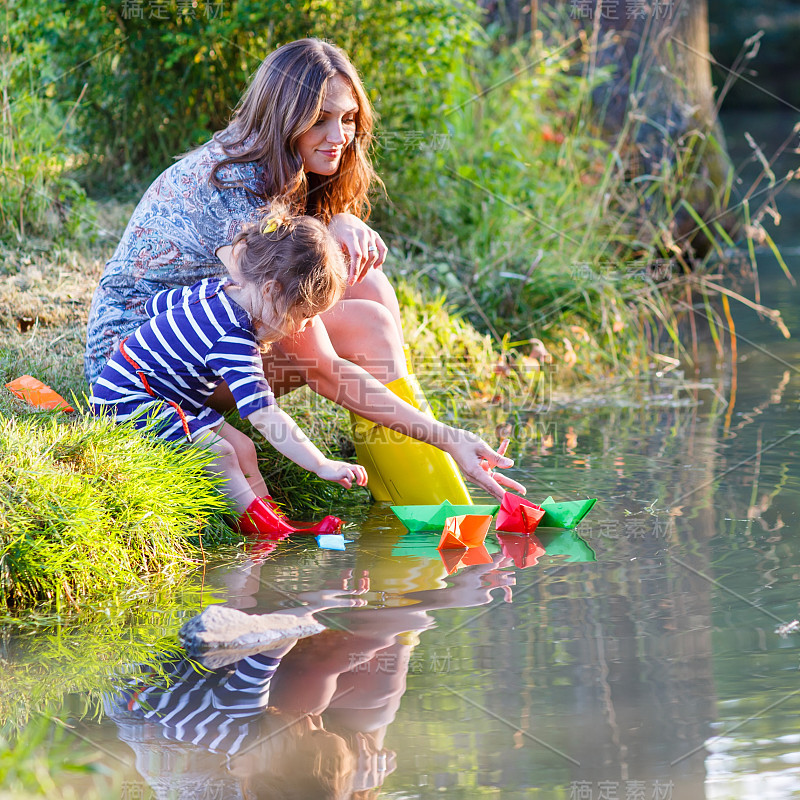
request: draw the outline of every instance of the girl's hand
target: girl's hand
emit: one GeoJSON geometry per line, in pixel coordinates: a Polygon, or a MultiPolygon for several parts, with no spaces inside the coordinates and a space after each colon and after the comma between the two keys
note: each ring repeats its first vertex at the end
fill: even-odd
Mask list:
{"type": "Polygon", "coordinates": [[[345,213],[334,215],[328,227],[331,233],[349,257],[348,285],[353,285],[361,281],[371,268],[380,268],[384,263],[388,249],[379,235],[361,220],[352,214],[345,213]]]}
{"type": "Polygon", "coordinates": [[[519,483],[499,473],[493,472],[494,468],[505,469],[514,465],[513,460],[500,455],[478,436],[460,429],[451,429],[456,435],[456,441],[441,447],[452,456],[468,480],[484,489],[494,497],[501,500],[507,488],[524,495],[527,490],[519,483]]]}
{"type": "Polygon", "coordinates": [[[354,484],[364,487],[367,483],[367,474],[365,468],[359,465],[329,460],[325,460],[315,471],[318,476],[323,479],[338,483],[349,490],[354,484]]]}

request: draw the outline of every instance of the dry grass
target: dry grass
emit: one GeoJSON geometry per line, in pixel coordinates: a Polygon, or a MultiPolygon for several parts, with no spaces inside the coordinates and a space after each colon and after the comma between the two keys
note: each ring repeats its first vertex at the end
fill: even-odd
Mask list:
{"type": "Polygon", "coordinates": [[[92,293],[102,273],[103,262],[99,259],[83,260],[77,252],[65,253],[54,262],[50,253],[24,259],[17,271],[0,278],[0,327],[5,331],[28,332],[34,325],[43,328],[57,328],[84,327],[92,293]]]}

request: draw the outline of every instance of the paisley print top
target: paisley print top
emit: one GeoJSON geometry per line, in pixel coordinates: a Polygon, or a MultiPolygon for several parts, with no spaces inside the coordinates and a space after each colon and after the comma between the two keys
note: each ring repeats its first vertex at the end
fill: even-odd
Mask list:
{"type": "Polygon", "coordinates": [[[230,243],[243,224],[257,220],[263,211],[264,186],[255,163],[229,165],[218,173],[220,179],[231,186],[221,190],[209,184],[210,171],[224,156],[221,144],[212,140],[172,164],[151,185],[135,209],[119,244],[106,266],[90,308],[84,366],[86,377],[90,384],[96,380],[108,359],[122,340],[147,320],[145,302],[162,290],[192,285],[205,278],[225,276],[225,267],[215,254],[217,249],[230,243]]]}

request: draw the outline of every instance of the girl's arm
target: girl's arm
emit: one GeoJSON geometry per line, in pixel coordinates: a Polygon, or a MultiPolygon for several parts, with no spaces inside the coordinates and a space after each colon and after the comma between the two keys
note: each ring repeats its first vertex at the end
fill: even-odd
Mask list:
{"type": "Polygon", "coordinates": [[[274,448],[300,466],[324,479],[339,483],[349,489],[354,484],[362,486],[366,485],[367,477],[365,469],[359,465],[336,461],[327,458],[308,438],[289,415],[279,408],[275,403],[252,412],[247,418],[274,448]]]}

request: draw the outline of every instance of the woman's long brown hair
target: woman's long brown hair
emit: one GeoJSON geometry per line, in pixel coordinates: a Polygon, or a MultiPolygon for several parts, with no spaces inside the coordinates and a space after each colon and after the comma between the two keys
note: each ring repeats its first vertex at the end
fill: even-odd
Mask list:
{"type": "Polygon", "coordinates": [[[259,67],[226,129],[215,134],[214,139],[222,145],[225,156],[211,171],[210,183],[221,190],[236,184],[225,181],[220,174],[227,165],[253,162],[257,163],[265,203],[277,198],[289,206],[292,213],[312,215],[327,223],[334,214],[349,212],[365,220],[371,211],[368,194],[371,184],[383,185],[372,167],[369,155],[374,121],[370,103],[357,72],[343,51],[331,44],[317,39],[309,38],[288,43],[271,53],[259,67]],[[297,141],[320,117],[327,84],[336,75],[342,75],[349,83],[358,106],[355,137],[343,151],[339,168],[333,176],[306,174],[297,147],[297,141]]]}

